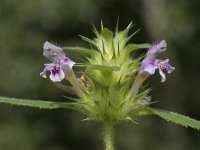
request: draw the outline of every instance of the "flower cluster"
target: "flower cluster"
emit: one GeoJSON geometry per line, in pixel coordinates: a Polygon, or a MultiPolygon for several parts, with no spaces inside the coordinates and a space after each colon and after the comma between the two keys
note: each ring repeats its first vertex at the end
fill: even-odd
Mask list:
{"type": "Polygon", "coordinates": [[[59,82],[63,80],[66,76],[72,72],[72,68],[75,63],[67,57],[66,57],[64,52],[62,48],[56,46],[48,42],[45,42],[43,48],[44,50],[43,55],[53,63],[48,64],[44,64],[45,68],[44,69],[40,74],[42,77],[46,78],[48,77],[46,75],[49,70],[50,74],[49,78],[54,82],[59,82]]]}
{"type": "Polygon", "coordinates": [[[133,119],[140,115],[140,111],[142,111],[151,104],[151,97],[148,96],[150,89],[140,88],[142,84],[150,75],[154,74],[157,69],[162,77],[162,82],[166,81],[166,75],[172,72],[175,68],[169,64],[169,59],[163,60],[157,59],[158,55],[166,50],[167,43],[164,40],[159,43],[154,45],[146,44],[127,44],[130,38],[128,34],[131,27],[130,24],[125,30],[118,32],[118,30],[115,34],[105,27],[99,34],[95,29],[96,38],[90,39],[83,37],[84,40],[88,42],[92,47],[92,49],[77,47],[67,47],[61,48],[48,42],[44,42],[44,50],[43,55],[52,62],[48,64],[45,64],[45,68],[40,74],[42,77],[47,78],[47,73],[50,72],[49,79],[54,82],[60,82],[65,79],[69,81],[70,85],[56,83],[56,85],[61,85],[68,93],[73,90],[77,97],[74,103],[76,107],[74,109],[79,111],[87,116],[89,120],[94,120],[98,122],[118,122],[133,119]],[[78,77],[73,71],[72,68],[76,63],[65,56],[64,50],[68,50],[80,53],[86,57],[87,62],[81,64],[76,66],[82,67],[83,71],[78,77]],[[139,58],[132,59],[133,51],[144,48],[148,48],[147,53],[141,63],[139,58]]]}
{"type": "Polygon", "coordinates": [[[156,58],[158,55],[166,50],[166,46],[167,46],[166,42],[164,40],[150,48],[149,49],[146,55],[146,56],[142,62],[141,69],[139,73],[139,75],[145,79],[150,75],[154,74],[156,69],[158,69],[161,76],[162,77],[161,82],[164,82],[166,79],[166,75],[172,72],[175,68],[176,67],[172,67],[169,63],[169,59],[164,60],[156,59],[156,58]]]}

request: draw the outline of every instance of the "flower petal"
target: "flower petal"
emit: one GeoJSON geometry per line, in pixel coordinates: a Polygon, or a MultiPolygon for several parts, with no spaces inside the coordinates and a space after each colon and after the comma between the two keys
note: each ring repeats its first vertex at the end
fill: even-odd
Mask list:
{"type": "Polygon", "coordinates": [[[54,69],[55,64],[51,63],[52,64],[44,64],[45,68],[44,69],[40,74],[40,76],[44,77],[42,78],[47,78],[47,73],[49,70],[50,74],[53,67],[54,69]]]}
{"type": "Polygon", "coordinates": [[[161,76],[161,82],[165,82],[166,78],[166,74],[160,69],[159,68],[159,73],[161,76]]]}
{"type": "Polygon", "coordinates": [[[46,67],[44,69],[40,74],[40,76],[44,77],[42,78],[47,78],[46,73],[47,75],[47,71],[48,71],[46,67]]]}
{"type": "Polygon", "coordinates": [[[43,72],[40,73],[41,76],[45,78],[47,78],[47,71],[51,72],[50,73],[49,77],[51,81],[52,80],[54,82],[58,82],[62,81],[65,77],[65,74],[61,68],[61,64],[59,63],[52,63],[50,64],[45,64],[45,68],[44,68],[43,72]]]}
{"type": "Polygon", "coordinates": [[[75,64],[75,62],[71,60],[67,57],[64,57],[61,62],[62,64],[66,64],[69,65],[70,68],[72,69],[72,68],[75,64]]]}
{"type": "Polygon", "coordinates": [[[158,55],[166,50],[167,45],[165,40],[162,40],[161,42],[155,45],[148,50],[146,57],[146,59],[152,60],[156,58],[158,55]]]}
{"type": "Polygon", "coordinates": [[[62,69],[60,69],[56,71],[52,71],[49,77],[53,82],[61,82],[65,77],[65,75],[62,69]]]}
{"type": "Polygon", "coordinates": [[[172,72],[175,68],[176,67],[172,67],[169,63],[169,59],[167,59],[163,61],[161,60],[155,60],[157,61],[157,65],[159,70],[159,72],[161,76],[162,77],[161,82],[164,82],[166,79],[166,75],[172,72]]]}
{"type": "Polygon", "coordinates": [[[61,69],[62,69],[66,76],[72,73],[73,72],[72,67],[74,66],[75,62],[71,60],[67,57],[64,57],[64,58],[60,60],[61,69]]]}
{"type": "Polygon", "coordinates": [[[157,66],[154,61],[146,60],[147,59],[143,60],[141,68],[141,71],[143,71],[147,72],[152,75],[153,73],[154,75],[156,68],[157,70],[157,66]]]}
{"type": "Polygon", "coordinates": [[[43,46],[44,51],[43,54],[46,58],[54,62],[56,62],[60,59],[63,59],[65,57],[65,53],[64,53],[63,49],[50,43],[47,41],[46,41],[43,46]]]}

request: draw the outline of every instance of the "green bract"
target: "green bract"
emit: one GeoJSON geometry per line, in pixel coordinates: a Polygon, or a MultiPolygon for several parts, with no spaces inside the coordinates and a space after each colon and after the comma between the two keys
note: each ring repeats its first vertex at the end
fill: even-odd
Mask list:
{"type": "Polygon", "coordinates": [[[129,25],[125,30],[120,32],[116,32],[115,35],[109,30],[107,28],[103,28],[99,34],[95,28],[96,38],[92,40],[85,37],[81,37],[92,45],[93,49],[77,48],[66,47],[63,49],[69,50],[73,50],[77,51],[86,55],[88,62],[81,65],[86,67],[84,73],[86,85],[83,84],[82,90],[83,90],[86,96],[80,98],[77,102],[80,110],[87,116],[89,120],[94,120],[100,122],[116,122],[128,120],[133,119],[137,116],[136,114],[148,104],[140,102],[140,99],[145,96],[148,92],[148,90],[135,93],[131,93],[130,88],[139,69],[140,65],[140,58],[133,59],[131,55],[132,51],[144,48],[148,48],[152,46],[149,44],[127,44],[130,38],[128,35],[131,25],[129,25]]]}

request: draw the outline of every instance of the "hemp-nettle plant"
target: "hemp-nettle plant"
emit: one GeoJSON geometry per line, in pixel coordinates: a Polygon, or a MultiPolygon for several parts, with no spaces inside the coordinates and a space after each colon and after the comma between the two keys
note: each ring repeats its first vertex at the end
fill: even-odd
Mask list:
{"type": "Polygon", "coordinates": [[[34,100],[25,100],[12,98],[0,97],[0,103],[5,103],[39,108],[44,109],[71,109],[79,112],[85,115],[86,117],[85,121],[94,121],[101,124],[104,128],[104,134],[105,150],[114,150],[114,129],[119,123],[126,122],[136,122],[137,118],[149,115],[156,115],[163,119],[167,120],[186,127],[189,127],[200,130],[200,121],[195,120],[185,116],[176,113],[154,108],[150,105],[155,102],[150,99],[149,93],[150,89],[145,86],[144,81],[152,75],[156,73],[157,69],[161,77],[161,82],[165,82],[167,75],[174,71],[175,68],[169,64],[169,59],[163,60],[158,58],[160,53],[166,51],[167,45],[165,39],[152,45],[150,44],[142,44],[128,43],[130,39],[136,32],[129,36],[128,34],[132,26],[132,22],[122,31],[118,31],[118,24],[114,33],[101,25],[101,30],[99,33],[94,26],[95,39],[91,39],[81,36],[83,40],[87,42],[91,45],[91,49],[79,47],[60,47],[45,41],[43,48],[43,55],[51,62],[44,65],[44,70],[39,74],[44,78],[48,78],[59,88],[69,93],[76,95],[76,98],[71,98],[72,102],[58,102],[34,100]],[[86,63],[75,62],[66,56],[64,51],[72,51],[77,54],[78,53],[85,57],[86,63]],[[139,49],[147,49],[146,54],[136,58],[131,56],[139,49]],[[75,66],[84,68],[80,76],[77,75],[74,68],[75,66]],[[70,85],[66,85],[61,81],[67,80],[70,85]]]}

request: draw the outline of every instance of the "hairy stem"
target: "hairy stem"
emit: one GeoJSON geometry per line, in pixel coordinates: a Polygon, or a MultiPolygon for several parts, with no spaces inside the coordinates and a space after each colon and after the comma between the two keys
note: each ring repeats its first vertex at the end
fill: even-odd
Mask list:
{"type": "Polygon", "coordinates": [[[112,123],[105,123],[104,126],[104,131],[105,129],[104,134],[104,138],[105,146],[105,150],[114,150],[114,144],[113,140],[114,136],[113,133],[114,135],[114,128],[112,123]]]}

